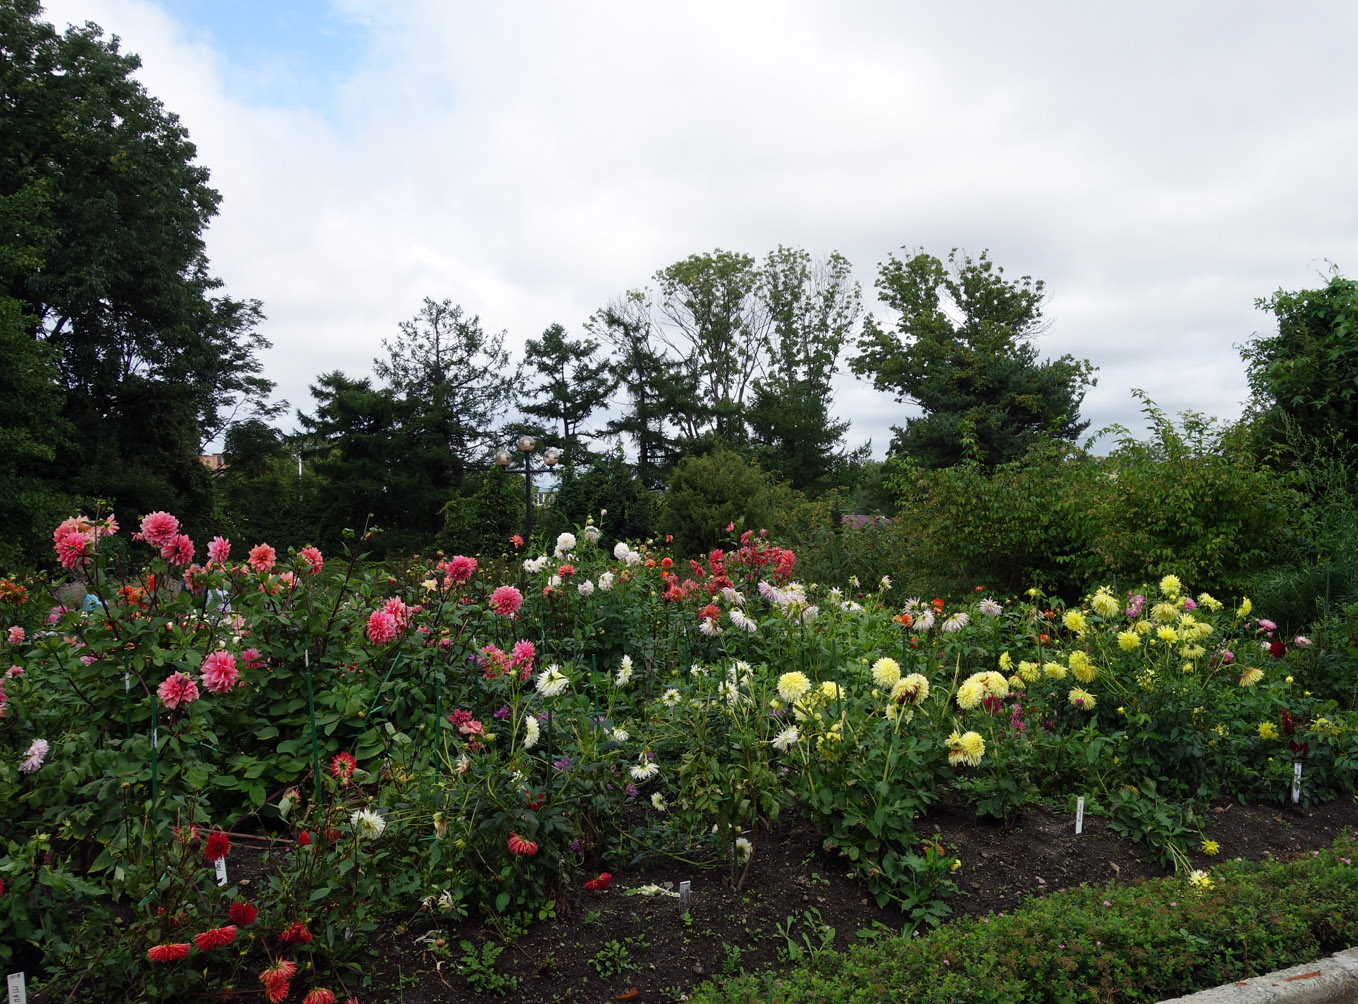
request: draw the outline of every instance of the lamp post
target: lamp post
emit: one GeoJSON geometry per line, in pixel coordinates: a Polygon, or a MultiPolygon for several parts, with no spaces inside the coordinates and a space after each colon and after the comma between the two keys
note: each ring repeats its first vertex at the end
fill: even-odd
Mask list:
{"type": "MultiPolygon", "coordinates": [[[[532,453],[536,446],[536,442],[532,436],[522,435],[517,442],[517,446],[523,457],[523,467],[525,487],[525,527],[523,536],[526,542],[531,538],[532,516],[532,474],[537,473],[548,473],[554,470],[561,458],[561,451],[554,447],[549,448],[543,452],[542,459],[546,466],[535,470],[531,463],[532,453]]],[[[494,461],[502,470],[508,468],[512,461],[512,455],[508,449],[502,448],[495,453],[494,461]]]]}

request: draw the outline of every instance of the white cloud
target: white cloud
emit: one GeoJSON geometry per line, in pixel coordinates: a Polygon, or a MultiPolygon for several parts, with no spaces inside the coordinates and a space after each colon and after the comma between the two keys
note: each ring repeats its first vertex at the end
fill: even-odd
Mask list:
{"type": "MultiPolygon", "coordinates": [[[[1167,411],[1189,408],[1233,418],[1247,389],[1235,346],[1269,325],[1252,301],[1277,289],[1316,285],[1323,257],[1358,269],[1353,163],[1358,162],[1358,72],[1346,46],[1358,25],[1358,10],[1346,3],[1158,3],[1128,8],[1070,2],[998,5],[764,3],[671,5],[343,1],[332,7],[362,38],[323,109],[270,85],[288,74],[247,64],[168,0],[54,0],[50,20],[95,20],[143,56],[145,85],[183,118],[225,200],[208,239],[214,268],[234,294],[265,301],[268,373],[295,406],[310,407],[306,386],[327,368],[359,375],[425,296],[456,300],[517,346],[558,320],[574,332],[595,308],[674,260],[718,246],[760,254],[784,242],[851,259],[870,299],[876,263],[900,247],[989,249],[1008,272],[1047,279],[1053,323],[1042,352],[1090,357],[1101,370],[1084,408],[1095,425],[1138,420],[1128,387],[1141,386],[1167,411]]],[[[857,443],[870,435],[879,452],[905,411],[860,382],[841,380],[838,401],[857,443]]]]}

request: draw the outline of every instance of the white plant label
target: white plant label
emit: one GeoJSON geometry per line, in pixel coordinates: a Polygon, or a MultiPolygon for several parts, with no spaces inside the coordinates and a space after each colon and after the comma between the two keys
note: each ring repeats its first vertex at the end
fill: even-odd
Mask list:
{"type": "Polygon", "coordinates": [[[8,992],[8,1004],[27,1004],[26,983],[24,972],[8,974],[7,982],[8,992]]]}
{"type": "Polygon", "coordinates": [[[1292,803],[1297,804],[1300,800],[1302,771],[1302,763],[1298,761],[1294,763],[1291,797],[1292,803]]]}
{"type": "Polygon", "coordinates": [[[684,880],[679,883],[679,891],[680,907],[682,911],[687,911],[689,907],[689,903],[691,887],[691,880],[684,880]]]}
{"type": "Polygon", "coordinates": [[[1075,827],[1075,832],[1077,835],[1082,834],[1084,807],[1085,800],[1082,795],[1077,798],[1077,805],[1075,827]]]}
{"type": "Polygon", "coordinates": [[[125,692],[130,691],[131,687],[131,679],[130,672],[124,672],[124,686],[125,692]]]}
{"type": "Polygon", "coordinates": [[[227,875],[226,859],[223,857],[217,859],[215,863],[215,872],[218,886],[225,886],[228,880],[227,875]]]}

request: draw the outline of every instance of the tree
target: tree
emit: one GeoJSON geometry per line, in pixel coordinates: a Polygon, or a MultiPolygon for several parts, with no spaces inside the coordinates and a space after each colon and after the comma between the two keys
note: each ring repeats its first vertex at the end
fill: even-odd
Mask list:
{"type": "Polygon", "coordinates": [[[675,553],[684,556],[704,554],[727,536],[726,526],[735,523],[748,530],[762,527],[768,519],[767,486],[761,469],[728,450],[718,450],[708,455],[686,457],[676,466],[666,498],[662,522],[667,532],[673,535],[675,553]]]}
{"type": "Polygon", "coordinates": [[[656,273],[660,339],[672,349],[701,396],[695,407],[683,414],[673,416],[690,440],[709,432],[728,445],[746,441],[745,414],[746,399],[754,379],[764,365],[770,337],[771,321],[763,288],[763,276],[752,256],[718,250],[708,254],[695,254],[656,273]]]}
{"type": "Polygon", "coordinates": [[[902,260],[893,255],[881,265],[875,286],[884,302],[900,314],[892,331],[869,316],[857,341],[858,352],[849,363],[859,376],[870,376],[876,389],[893,393],[899,401],[916,403],[924,412],[896,428],[892,451],[906,453],[928,467],[947,467],[965,458],[991,465],[1017,460],[1039,435],[1072,442],[1089,424],[1077,419],[1085,388],[1094,384],[1092,364],[1069,355],[1041,362],[1031,339],[1041,332],[1044,283],[1027,276],[1008,281],[984,251],[975,259],[954,249],[945,262],[922,251],[902,260]]]}
{"type": "Polygon", "coordinates": [[[255,327],[261,319],[258,303],[217,295],[222,283],[210,275],[202,234],[221,202],[182,125],[131,76],[141,63],[91,23],[59,34],[40,20],[37,0],[0,1],[0,81],[3,85],[4,144],[0,147],[0,197],[41,188],[44,205],[37,255],[42,264],[5,275],[1,293],[23,303],[30,336],[53,346],[68,415],[83,432],[77,464],[118,451],[117,419],[123,390],[130,381],[156,384],[180,394],[191,407],[197,429],[193,451],[220,432],[243,400],[261,408],[273,385],[262,377],[257,352],[269,345],[255,327]]]}
{"type": "Polygon", "coordinates": [[[661,473],[678,458],[680,447],[673,433],[672,417],[696,406],[697,393],[677,364],[667,358],[658,342],[646,295],[638,291],[632,291],[593,314],[585,327],[611,345],[618,354],[611,362],[614,377],[624,387],[629,403],[620,416],[606,424],[605,432],[632,440],[637,450],[637,474],[646,487],[655,488],[661,485],[661,473]]]}
{"type": "Polygon", "coordinates": [[[772,328],[770,360],[765,375],[754,380],[754,399],[746,416],[762,462],[774,473],[789,480],[800,491],[826,480],[836,465],[836,454],[850,423],[835,421],[831,414],[833,395],[831,385],[844,341],[855,324],[861,307],[860,287],[851,279],[851,264],[837,252],[818,262],[807,251],[779,246],[765,261],[761,286],[772,328]]]}
{"type": "Polygon", "coordinates": [[[539,419],[552,428],[552,435],[563,450],[566,464],[573,465],[590,462],[582,426],[591,414],[605,405],[613,388],[608,361],[596,359],[601,343],[591,338],[569,340],[561,324],[552,324],[544,331],[541,339],[527,341],[525,353],[528,370],[540,377],[540,381],[524,389],[519,396],[519,408],[524,414],[539,419]]]}
{"type": "Polygon", "coordinates": [[[1256,307],[1274,314],[1278,323],[1278,333],[1270,336],[1257,335],[1240,350],[1246,363],[1256,424],[1265,443],[1280,444],[1285,438],[1285,427],[1290,423],[1304,436],[1319,441],[1333,438],[1342,443],[1358,443],[1358,281],[1345,279],[1333,268],[1325,288],[1290,292],[1279,290],[1267,299],[1256,299],[1256,307]]]}
{"type": "Polygon", "coordinates": [[[420,312],[410,321],[402,322],[395,342],[382,341],[388,355],[375,361],[375,371],[409,407],[404,419],[410,453],[405,459],[410,464],[423,470],[438,499],[431,514],[436,514],[470,468],[495,447],[497,435],[496,422],[509,408],[517,375],[503,346],[504,332],[492,335],[483,332],[478,316],[467,317],[460,306],[425,298],[420,312]]]}

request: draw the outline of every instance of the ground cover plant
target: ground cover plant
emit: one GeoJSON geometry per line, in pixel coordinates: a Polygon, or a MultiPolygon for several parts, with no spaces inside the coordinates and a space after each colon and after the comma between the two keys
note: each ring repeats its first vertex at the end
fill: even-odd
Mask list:
{"type": "MultiPolygon", "coordinates": [[[[1305,808],[1352,792],[1358,749],[1353,710],[1327,689],[1311,639],[1284,635],[1245,598],[1196,593],[1172,574],[1134,590],[1099,589],[1069,608],[1043,594],[912,597],[891,581],[800,582],[796,555],[760,533],[727,526],[725,545],[696,560],[679,560],[663,540],[605,542],[606,514],[535,549],[516,537],[501,558],[438,554],[375,567],[361,560],[372,530],[351,534],[345,555],[214,540],[201,549],[171,513],[151,513],[128,536],[111,515],[72,517],[54,530],[53,548],[78,589],[7,580],[3,589],[6,671],[0,723],[1,961],[34,968],[55,1000],[112,990],[119,999],[161,1000],[228,991],[280,1000],[365,999],[379,933],[417,914],[494,931],[496,943],[469,941],[456,963],[473,990],[512,991],[497,974],[498,949],[609,887],[613,874],[669,861],[712,875],[744,895],[775,824],[792,811],[875,909],[889,910],[904,931],[929,930],[949,914],[962,862],[935,824],[960,805],[1006,829],[1039,808],[1081,797],[1088,814],[1188,877],[1214,799],[1277,801],[1305,808]]],[[[789,958],[819,954],[825,926],[810,911],[783,923],[789,958]]],[[[601,980],[627,972],[646,947],[617,937],[600,946],[594,969],[601,980]]]]}

